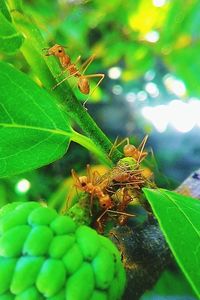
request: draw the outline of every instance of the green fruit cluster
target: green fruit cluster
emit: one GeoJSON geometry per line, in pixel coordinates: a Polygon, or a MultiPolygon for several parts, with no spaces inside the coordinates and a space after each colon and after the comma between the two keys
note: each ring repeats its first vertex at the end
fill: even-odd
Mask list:
{"type": "Polygon", "coordinates": [[[33,202],[20,203],[14,202],[3,207],[0,211],[0,300],[40,300],[44,299],[53,300],[113,300],[121,298],[125,285],[125,272],[121,262],[120,255],[113,243],[108,239],[100,235],[98,235],[96,231],[85,225],[77,226],[73,220],[68,216],[62,216],[57,214],[55,210],[46,207],[42,207],[39,203],[33,202]]]}

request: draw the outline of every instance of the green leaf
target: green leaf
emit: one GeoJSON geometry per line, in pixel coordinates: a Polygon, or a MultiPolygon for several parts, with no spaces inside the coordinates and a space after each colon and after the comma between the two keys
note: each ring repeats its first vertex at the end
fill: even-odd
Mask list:
{"type": "Polygon", "coordinates": [[[200,297],[200,200],[195,199],[162,189],[153,190],[144,188],[144,192],[152,208],[154,213],[158,220],[161,228],[172,251],[180,267],[184,273],[197,295],[200,297]]]}
{"type": "Polygon", "coordinates": [[[144,294],[143,295],[140,300],[144,300],[165,299],[186,299],[195,300],[196,298],[191,287],[181,272],[175,268],[171,269],[173,270],[167,269],[167,270],[163,272],[161,276],[152,290],[148,291],[144,294]]]}
{"type": "Polygon", "coordinates": [[[0,51],[5,52],[3,53],[9,54],[13,53],[21,47],[23,40],[23,38],[21,34],[17,32],[10,22],[9,22],[1,11],[0,12],[0,51]]]}
{"type": "Polygon", "coordinates": [[[0,62],[0,126],[0,177],[4,177],[34,169],[47,164],[63,156],[67,149],[69,144],[69,140],[72,134],[72,131],[64,114],[53,99],[47,92],[40,88],[25,75],[7,64],[0,62]]]}
{"type": "Polygon", "coordinates": [[[4,0],[0,0],[0,10],[2,13],[6,18],[10,23],[11,21],[11,17],[8,9],[6,4],[4,0]]]}

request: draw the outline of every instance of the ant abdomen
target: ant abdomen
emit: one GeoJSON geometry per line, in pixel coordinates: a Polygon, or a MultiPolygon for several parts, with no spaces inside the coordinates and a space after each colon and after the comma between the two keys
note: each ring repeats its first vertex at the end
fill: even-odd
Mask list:
{"type": "Polygon", "coordinates": [[[89,94],[90,90],[89,83],[87,79],[83,77],[80,77],[78,83],[78,87],[80,91],[84,94],[89,94]]]}

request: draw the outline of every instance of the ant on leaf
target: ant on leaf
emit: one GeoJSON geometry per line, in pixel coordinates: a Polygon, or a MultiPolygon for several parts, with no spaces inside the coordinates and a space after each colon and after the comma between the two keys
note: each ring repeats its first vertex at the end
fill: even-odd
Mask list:
{"type": "Polygon", "coordinates": [[[61,76],[62,75],[67,71],[68,75],[54,86],[53,89],[57,88],[58,86],[71,77],[74,77],[78,79],[77,85],[81,93],[88,95],[88,98],[84,101],[83,105],[85,108],[85,105],[89,98],[100,84],[104,78],[105,76],[104,74],[100,73],[95,74],[85,75],[85,72],[89,66],[93,61],[96,57],[94,55],[90,56],[81,66],[80,68],[76,67],[82,56],[78,56],[75,62],[71,62],[71,58],[70,57],[65,51],[65,47],[58,44],[55,44],[55,45],[49,48],[42,49],[46,51],[45,55],[47,56],[51,56],[52,55],[57,57],[63,69],[63,70],[57,77],[61,76]],[[91,78],[100,78],[93,90],[90,93],[90,85],[88,79],[90,79],[91,78]]]}

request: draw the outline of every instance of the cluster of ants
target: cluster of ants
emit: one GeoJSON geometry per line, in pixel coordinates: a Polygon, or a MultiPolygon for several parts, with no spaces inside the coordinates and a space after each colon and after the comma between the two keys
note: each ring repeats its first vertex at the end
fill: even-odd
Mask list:
{"type": "MultiPolygon", "coordinates": [[[[134,216],[133,214],[129,214],[126,209],[130,202],[140,197],[141,189],[143,187],[150,181],[150,176],[145,174],[144,169],[141,168],[141,163],[148,153],[144,149],[147,138],[146,135],[138,148],[130,144],[128,138],[119,143],[115,142],[109,154],[110,155],[115,147],[119,146],[127,140],[127,144],[124,146],[123,150],[125,158],[120,160],[115,167],[102,176],[96,171],[92,172],[90,166],[87,164],[87,172],[86,176],[80,176],[72,169],[72,175],[75,187],[79,190],[88,193],[90,196],[90,210],[92,216],[95,199],[98,200],[99,210],[98,209],[99,215],[97,215],[94,226],[100,233],[104,231],[103,225],[110,214],[117,216],[117,221],[120,225],[126,223],[127,219],[134,216]]],[[[45,54],[47,57],[52,55],[58,58],[63,70],[58,76],[58,77],[67,73],[68,75],[54,86],[53,89],[57,88],[58,86],[71,77],[75,77],[77,80],[77,85],[81,93],[91,96],[102,81],[106,75],[99,73],[95,74],[85,75],[86,70],[93,61],[95,57],[91,55],[78,69],[78,64],[81,60],[81,56],[78,56],[75,62],[72,62],[70,56],[65,52],[66,47],[56,44],[49,48],[44,48],[45,54]],[[100,78],[92,92],[90,90],[89,79],[92,78],[100,78]]],[[[87,97],[83,105],[87,102],[88,98],[87,97]]]]}
{"type": "MultiPolygon", "coordinates": [[[[130,141],[127,139],[127,144],[123,147],[124,157],[118,161],[115,167],[114,167],[103,175],[101,175],[96,171],[91,171],[91,167],[87,164],[87,171],[85,176],[80,176],[72,169],[72,175],[75,187],[79,190],[88,194],[89,195],[90,209],[91,215],[93,215],[93,207],[96,202],[98,205],[98,213],[95,212],[95,220],[93,225],[100,233],[104,233],[104,226],[111,215],[119,225],[123,225],[127,222],[128,218],[136,216],[127,212],[126,213],[127,206],[132,202],[139,199],[141,193],[141,189],[149,183],[151,183],[151,179],[152,173],[147,175],[144,168],[141,167],[141,163],[148,153],[143,150],[147,139],[146,135],[138,148],[128,142],[130,141]]],[[[116,141],[114,144],[110,154],[115,147],[120,145],[124,140],[120,144],[116,145],[116,141]]]]}

